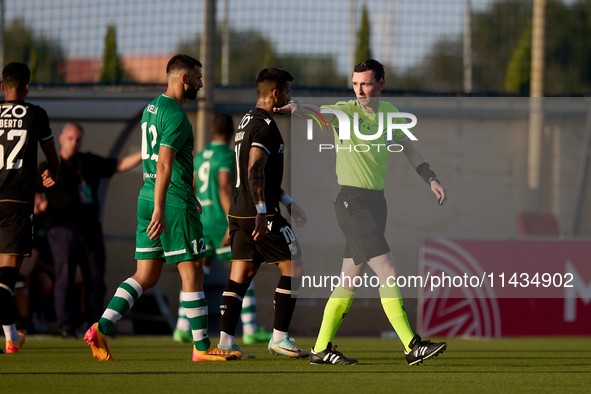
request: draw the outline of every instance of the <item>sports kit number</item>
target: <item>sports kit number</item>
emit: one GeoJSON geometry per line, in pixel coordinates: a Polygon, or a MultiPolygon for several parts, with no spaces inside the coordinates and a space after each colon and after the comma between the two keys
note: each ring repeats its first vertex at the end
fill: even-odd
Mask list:
{"type": "Polygon", "coordinates": [[[287,244],[289,244],[295,240],[296,239],[294,234],[291,228],[287,226],[285,226],[281,228],[280,231],[284,236],[287,244]]]}
{"type": "Polygon", "coordinates": [[[288,244],[290,251],[292,255],[296,255],[297,253],[297,243],[294,242],[296,239],[294,234],[292,230],[289,226],[285,226],[280,229],[280,231],[283,235],[285,238],[287,244],[288,244]]]}
{"type": "Polygon", "coordinates": [[[199,193],[203,193],[207,190],[209,182],[209,176],[211,167],[211,163],[208,161],[204,161],[201,165],[198,170],[198,175],[200,182],[201,180],[201,185],[199,188],[199,193]]]}
{"type": "MultiPolygon", "coordinates": [[[[27,130],[23,129],[13,129],[8,131],[7,136],[7,140],[14,140],[14,137],[20,137],[17,143],[12,150],[8,155],[6,162],[6,170],[16,169],[20,169],[23,164],[23,159],[15,159],[19,154],[25,143],[27,134],[27,130]]],[[[3,169],[5,165],[4,162],[4,157],[5,151],[4,146],[0,143],[0,169],[3,169]]],[[[0,137],[4,134],[5,130],[0,130],[0,137]]]]}
{"type": "Polygon", "coordinates": [[[199,241],[195,240],[192,240],[194,254],[201,254],[206,252],[205,242],[204,238],[200,238],[199,241]]]}
{"type": "Polygon", "coordinates": [[[150,159],[158,162],[158,154],[154,153],[150,156],[148,149],[148,130],[151,135],[151,149],[153,150],[156,144],[158,135],[156,127],[152,124],[148,129],[147,122],[141,123],[142,137],[141,154],[142,160],[146,160],[150,159]]]}
{"type": "MultiPolygon", "coordinates": [[[[236,180],[236,187],[237,189],[240,185],[240,167],[239,169],[240,163],[239,159],[240,149],[241,143],[237,143],[235,146],[236,164],[236,170],[237,168],[236,175],[237,173],[236,180]]],[[[253,117],[248,114],[246,114],[239,123],[238,130],[241,130],[245,128],[252,118],[253,117]]]]}
{"type": "Polygon", "coordinates": [[[235,188],[236,187],[237,189],[240,185],[240,170],[239,168],[240,164],[239,158],[241,143],[235,145],[236,165],[237,170],[236,171],[237,176],[236,177],[237,179],[235,188]]]}

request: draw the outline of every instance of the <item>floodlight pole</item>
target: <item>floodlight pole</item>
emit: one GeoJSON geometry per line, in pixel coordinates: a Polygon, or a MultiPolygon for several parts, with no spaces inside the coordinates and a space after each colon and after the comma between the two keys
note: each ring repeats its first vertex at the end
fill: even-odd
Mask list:
{"type": "Polygon", "coordinates": [[[464,22],[463,41],[463,89],[464,93],[472,93],[472,56],[471,33],[471,0],[465,0],[464,22]]]}
{"type": "Polygon", "coordinates": [[[224,6],[222,22],[222,32],[221,36],[222,40],[221,59],[221,86],[228,86],[230,83],[230,41],[229,18],[229,0],[224,0],[223,2],[224,6]]]}
{"type": "Polygon", "coordinates": [[[530,103],[529,126],[528,149],[528,186],[530,193],[530,207],[532,211],[541,211],[541,181],[542,151],[542,132],[544,120],[543,106],[544,84],[544,51],[545,23],[546,0],[534,0],[533,9],[532,34],[531,68],[530,85],[530,103]]]}
{"type": "Polygon", "coordinates": [[[216,0],[204,0],[204,14],[203,27],[200,46],[200,60],[203,65],[202,70],[203,75],[202,79],[204,87],[200,91],[200,99],[198,103],[197,126],[195,142],[196,151],[200,151],[204,148],[206,135],[211,130],[213,113],[215,108],[214,97],[215,66],[214,49],[216,0]]]}
{"type": "Polygon", "coordinates": [[[347,75],[348,87],[351,88],[353,87],[351,77],[353,69],[356,64],[357,37],[357,7],[356,0],[350,0],[350,18],[349,22],[350,40],[351,55],[350,58],[350,66],[347,71],[347,75]]]}

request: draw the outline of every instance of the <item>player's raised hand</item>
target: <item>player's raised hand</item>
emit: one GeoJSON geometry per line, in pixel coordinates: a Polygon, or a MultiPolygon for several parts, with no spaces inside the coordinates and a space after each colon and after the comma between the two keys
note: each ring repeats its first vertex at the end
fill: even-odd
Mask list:
{"type": "Polygon", "coordinates": [[[268,232],[267,223],[267,219],[266,214],[262,214],[258,213],[256,216],[255,223],[255,228],[251,234],[256,242],[263,239],[267,233],[268,232]]]}
{"type": "Polygon", "coordinates": [[[47,169],[43,172],[42,176],[42,180],[44,187],[48,188],[54,186],[56,182],[56,177],[52,172],[47,169]]]}
{"type": "Polygon", "coordinates": [[[443,205],[443,204],[447,199],[446,190],[436,181],[432,181],[431,184],[431,188],[432,192],[436,195],[439,205],[443,205]]]}
{"type": "Polygon", "coordinates": [[[278,113],[294,113],[299,109],[299,105],[297,101],[289,101],[285,106],[281,107],[277,107],[273,108],[273,112],[278,113]]]}
{"type": "Polygon", "coordinates": [[[296,226],[296,227],[300,228],[304,227],[307,221],[307,217],[305,213],[302,208],[298,206],[295,202],[292,201],[286,208],[287,208],[288,212],[293,219],[295,220],[296,226]]]}
{"type": "Polygon", "coordinates": [[[151,221],[147,228],[147,232],[150,239],[154,240],[158,239],[163,232],[167,232],[165,221],[165,217],[164,212],[159,210],[155,209],[153,213],[151,221]]]}

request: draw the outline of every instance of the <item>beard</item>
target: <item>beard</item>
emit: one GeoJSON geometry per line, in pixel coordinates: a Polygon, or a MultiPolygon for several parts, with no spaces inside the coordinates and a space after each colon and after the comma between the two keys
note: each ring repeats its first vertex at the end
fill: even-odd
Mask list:
{"type": "Polygon", "coordinates": [[[189,89],[185,91],[185,98],[191,100],[195,100],[197,96],[198,89],[196,88],[190,87],[189,89]]]}
{"type": "MultiPolygon", "coordinates": [[[[282,107],[288,104],[290,100],[286,99],[281,103],[277,103],[276,107],[282,107]]],[[[286,114],[287,113],[275,113],[275,115],[279,115],[282,116],[286,114]]]]}

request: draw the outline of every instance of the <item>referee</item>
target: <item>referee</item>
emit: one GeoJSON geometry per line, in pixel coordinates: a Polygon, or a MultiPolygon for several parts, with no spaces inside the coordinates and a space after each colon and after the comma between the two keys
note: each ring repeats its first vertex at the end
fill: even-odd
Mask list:
{"type": "MultiPolygon", "coordinates": [[[[384,194],[385,177],[390,150],[374,146],[368,152],[356,153],[351,151],[352,146],[367,143],[352,132],[350,140],[340,140],[338,134],[338,118],[329,113],[324,120],[335,129],[336,167],[338,182],[342,187],[336,199],[335,210],[338,224],[346,240],[341,276],[351,278],[362,275],[367,265],[377,274],[381,286],[379,291],[382,305],[389,320],[402,342],[409,365],[416,365],[442,352],[447,346],[446,342],[434,343],[421,339],[419,335],[415,335],[409,325],[398,285],[388,284],[388,278],[398,276],[393,257],[385,237],[387,206],[384,194]]],[[[385,132],[380,128],[379,118],[389,113],[400,111],[388,103],[380,100],[380,93],[385,88],[384,67],[376,60],[368,59],[355,66],[352,76],[352,83],[356,96],[356,100],[344,101],[322,107],[343,111],[350,119],[351,123],[357,118],[359,132],[366,135],[383,135],[386,147],[394,143],[401,145],[409,162],[434,193],[441,206],[446,199],[446,193],[439,179],[409,138],[399,129],[393,133],[392,140],[388,140],[385,132]]],[[[326,305],[322,323],[316,343],[309,358],[312,364],[357,364],[357,360],[349,359],[333,348],[332,342],[336,333],[351,305],[356,294],[354,281],[345,281],[334,290],[326,305]]],[[[275,109],[275,113],[291,112],[303,117],[308,117],[300,108],[296,101],[275,109]]],[[[395,123],[405,123],[405,118],[396,118],[395,123]]],[[[318,107],[307,105],[307,108],[320,112],[318,107]]]]}

